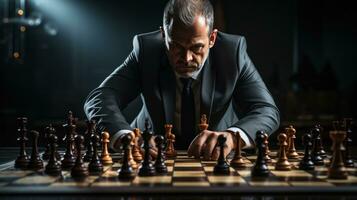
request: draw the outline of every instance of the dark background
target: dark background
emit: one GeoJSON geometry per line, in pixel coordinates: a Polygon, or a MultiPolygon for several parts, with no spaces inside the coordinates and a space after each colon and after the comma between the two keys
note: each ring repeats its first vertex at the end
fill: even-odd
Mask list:
{"type": "MultiPolygon", "coordinates": [[[[51,123],[61,132],[61,126],[66,120],[67,111],[72,110],[80,120],[80,125],[84,125],[85,116],[83,110],[84,99],[92,89],[96,87],[118,66],[122,63],[131,50],[133,35],[156,30],[161,26],[163,9],[166,2],[162,0],[148,1],[133,0],[129,1],[105,0],[25,0],[23,19],[41,18],[41,23],[33,26],[24,25],[26,30],[21,33],[21,23],[8,23],[5,19],[19,18],[15,8],[21,4],[22,0],[2,0],[0,4],[0,109],[0,146],[16,146],[16,117],[25,116],[29,118],[29,129],[35,128],[42,132],[44,127],[51,123]],[[14,52],[20,52],[20,56],[15,59],[14,52]]],[[[357,107],[354,100],[357,92],[356,63],[356,12],[350,1],[295,0],[257,1],[213,0],[216,13],[216,27],[228,33],[244,35],[247,40],[249,54],[272,93],[281,112],[282,129],[291,123],[296,126],[299,136],[315,124],[320,122],[325,128],[325,138],[333,120],[340,120],[346,117],[356,117],[357,107]]],[[[129,118],[133,116],[135,109],[131,107],[125,112],[129,118]]]]}

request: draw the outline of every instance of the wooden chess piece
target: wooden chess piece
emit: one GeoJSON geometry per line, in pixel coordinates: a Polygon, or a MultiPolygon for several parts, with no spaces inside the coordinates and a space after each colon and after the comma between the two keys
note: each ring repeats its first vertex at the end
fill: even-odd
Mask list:
{"type": "Polygon", "coordinates": [[[312,141],[311,143],[312,137],[310,133],[306,133],[302,138],[303,142],[304,147],[305,145],[305,150],[303,159],[300,161],[299,165],[299,169],[302,170],[314,170],[314,163],[312,161],[310,150],[312,146],[312,141]]]}
{"type": "Polygon", "coordinates": [[[239,169],[244,168],[247,166],[245,161],[244,160],[241,152],[242,146],[241,136],[240,136],[239,132],[236,132],[236,140],[237,142],[234,157],[231,161],[230,164],[232,167],[237,168],[239,169]]]}
{"type": "Polygon", "coordinates": [[[295,146],[296,132],[295,127],[294,129],[292,125],[291,124],[287,130],[287,134],[289,139],[289,147],[287,153],[288,151],[287,157],[290,159],[298,159],[299,157],[298,153],[296,151],[295,146]]]}
{"type": "MultiPolygon", "coordinates": [[[[46,142],[46,147],[45,151],[42,156],[43,161],[44,160],[48,160],[50,158],[51,154],[50,146],[51,146],[50,142],[49,141],[49,136],[52,135],[56,135],[56,131],[52,125],[53,124],[48,124],[50,125],[46,127],[44,131],[45,133],[44,138],[46,142]]],[[[56,157],[57,160],[61,160],[61,155],[56,149],[55,153],[56,157]]]]}
{"type": "Polygon", "coordinates": [[[29,161],[29,159],[26,152],[26,143],[28,140],[27,135],[26,137],[27,131],[27,118],[25,117],[19,117],[18,119],[17,117],[18,127],[17,131],[20,135],[17,140],[20,142],[20,150],[19,155],[15,161],[15,168],[19,168],[23,169],[27,168],[29,161]]]}
{"type": "Polygon", "coordinates": [[[351,157],[350,150],[351,145],[352,147],[352,138],[351,140],[352,132],[352,122],[353,122],[352,118],[345,118],[344,121],[344,125],[346,133],[346,137],[344,141],[344,145],[345,149],[343,153],[344,161],[344,166],[347,167],[354,167],[354,163],[351,157]]]}
{"type": "Polygon", "coordinates": [[[158,152],[156,160],[154,166],[157,173],[158,174],[166,174],[168,171],[167,167],[165,163],[164,150],[163,152],[164,141],[164,137],[160,135],[159,135],[155,137],[155,141],[158,152]]]}
{"type": "Polygon", "coordinates": [[[217,161],[217,163],[214,167],[214,169],[213,173],[216,174],[229,174],[230,172],[229,166],[224,156],[224,148],[226,144],[225,144],[227,139],[223,135],[219,135],[217,139],[218,147],[220,148],[219,157],[217,161]]]}
{"type": "Polygon", "coordinates": [[[268,139],[269,137],[267,133],[265,131],[264,136],[264,142],[265,146],[264,153],[264,158],[267,163],[273,162],[272,161],[272,160],[269,155],[270,152],[269,147],[269,143],[268,139]]]}
{"type": "Polygon", "coordinates": [[[316,165],[320,166],[324,165],[324,161],[322,157],[320,156],[319,151],[319,147],[318,147],[320,143],[321,138],[320,137],[320,131],[318,126],[315,126],[311,131],[313,138],[313,144],[312,155],[312,159],[314,163],[314,165],[316,165]]]}
{"type": "Polygon", "coordinates": [[[101,161],[103,165],[109,165],[113,164],[113,162],[112,158],[109,153],[108,149],[108,145],[110,141],[109,138],[109,133],[105,131],[103,131],[102,134],[102,148],[101,161]]]}
{"type": "Polygon", "coordinates": [[[87,149],[83,159],[85,160],[83,161],[90,161],[92,159],[93,155],[94,148],[93,147],[94,145],[92,143],[92,135],[95,134],[96,124],[95,120],[88,120],[87,123],[87,129],[84,135],[85,135],[86,149],[87,149]]]}
{"type": "Polygon", "coordinates": [[[134,145],[132,151],[133,157],[136,162],[140,163],[143,159],[140,149],[141,147],[139,145],[139,141],[141,137],[141,133],[139,128],[134,128],[133,131],[135,136],[134,139],[134,145]]]}
{"type": "Polygon", "coordinates": [[[118,171],[118,175],[119,179],[131,179],[135,177],[135,175],[133,170],[130,164],[130,160],[129,155],[131,147],[132,138],[131,134],[127,134],[125,135],[124,135],[121,141],[123,146],[124,154],[122,159],[122,163],[121,167],[118,171]]]}
{"type": "Polygon", "coordinates": [[[347,179],[348,175],[342,159],[342,154],[341,150],[345,150],[342,144],[344,139],[346,138],[346,132],[344,131],[330,131],[330,138],[332,139],[333,143],[332,149],[333,151],[332,161],[328,170],[328,178],[333,179],[347,179]]]}
{"type": "Polygon", "coordinates": [[[288,171],[291,170],[291,166],[286,155],[287,138],[286,134],[282,133],[280,135],[279,133],[278,139],[280,147],[279,150],[279,156],[276,164],[275,167],[276,170],[284,171],[288,171]]]}
{"type": "Polygon", "coordinates": [[[71,170],[71,176],[74,178],[79,178],[79,179],[87,177],[89,174],[88,169],[85,165],[83,160],[81,150],[82,150],[82,146],[84,141],[84,137],[81,135],[77,135],[75,139],[76,145],[76,150],[77,156],[75,164],[71,170]]]}
{"type": "Polygon", "coordinates": [[[69,111],[68,118],[68,122],[64,126],[66,129],[66,135],[64,139],[66,143],[66,151],[63,157],[62,162],[62,168],[65,169],[70,169],[75,165],[76,159],[73,152],[74,148],[74,133],[73,120],[73,116],[71,111],[69,111]]]}
{"type": "Polygon", "coordinates": [[[265,177],[269,176],[269,171],[268,167],[264,158],[264,152],[265,148],[264,139],[265,138],[264,133],[266,132],[262,131],[258,131],[256,134],[256,139],[255,139],[257,150],[257,158],[251,172],[251,176],[254,177],[265,177]]]}
{"type": "Polygon", "coordinates": [[[138,175],[141,176],[151,176],[155,175],[155,169],[152,164],[151,162],[149,150],[149,141],[153,134],[149,129],[150,126],[149,123],[148,119],[146,119],[145,124],[145,129],[143,133],[144,145],[144,150],[145,150],[143,163],[139,169],[139,171],[138,175]]]}
{"type": "Polygon", "coordinates": [[[132,150],[134,145],[135,135],[133,132],[129,132],[131,133],[127,133],[131,135],[131,141],[129,145],[130,145],[130,148],[128,154],[129,162],[130,166],[134,169],[137,169],[138,168],[138,164],[137,163],[134,159],[133,155],[133,151],[132,150]]]}
{"type": "Polygon", "coordinates": [[[175,157],[177,154],[177,153],[174,147],[175,140],[175,136],[172,132],[172,128],[174,127],[170,124],[165,124],[164,126],[165,130],[165,134],[167,142],[166,149],[165,148],[165,153],[166,157],[171,158],[175,157]]]}
{"type": "Polygon", "coordinates": [[[209,125],[208,126],[206,114],[202,114],[200,120],[199,128],[200,132],[201,132],[208,129],[209,125]]]}
{"type": "Polygon", "coordinates": [[[57,150],[56,151],[57,145],[57,136],[53,134],[50,134],[48,137],[49,142],[50,146],[50,155],[48,163],[45,168],[45,173],[52,176],[57,176],[61,174],[61,165],[57,160],[56,154],[57,150]]]}
{"type": "Polygon", "coordinates": [[[95,133],[97,132],[92,132],[92,134],[90,138],[91,140],[90,142],[93,149],[92,156],[92,157],[88,166],[88,167],[90,174],[101,174],[103,171],[103,166],[100,159],[98,155],[98,148],[100,145],[100,137],[95,133]]]}
{"type": "Polygon", "coordinates": [[[321,134],[322,134],[324,129],[323,128],[319,123],[317,126],[319,130],[320,134],[319,133],[320,137],[320,138],[318,146],[317,145],[318,149],[317,150],[319,155],[324,159],[326,156],[326,152],[324,151],[323,142],[322,144],[321,134]]]}
{"type": "Polygon", "coordinates": [[[32,151],[30,160],[28,166],[29,169],[38,170],[45,168],[42,160],[40,157],[38,150],[38,144],[39,132],[33,130],[29,132],[32,134],[32,151]]]}

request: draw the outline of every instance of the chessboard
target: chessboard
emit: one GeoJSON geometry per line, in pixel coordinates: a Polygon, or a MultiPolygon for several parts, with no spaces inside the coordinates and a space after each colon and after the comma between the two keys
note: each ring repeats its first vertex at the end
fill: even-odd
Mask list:
{"type": "MultiPolygon", "coordinates": [[[[293,168],[289,171],[276,171],[274,167],[277,156],[277,151],[272,151],[270,155],[272,159],[267,166],[270,170],[268,177],[251,177],[251,169],[257,157],[254,154],[246,156],[247,167],[243,169],[235,169],[230,166],[230,173],[226,175],[214,175],[213,170],[216,161],[208,161],[198,160],[187,156],[186,151],[178,151],[176,158],[167,158],[165,162],[168,168],[168,173],[164,175],[157,175],[144,177],[138,176],[131,180],[120,180],[118,177],[118,172],[123,154],[117,153],[112,154],[114,164],[104,167],[104,172],[100,175],[91,175],[81,180],[77,180],[71,177],[70,171],[63,170],[60,176],[49,176],[45,174],[43,169],[38,171],[28,170],[23,170],[14,168],[14,161],[4,164],[0,166],[0,194],[90,194],[94,193],[137,194],[158,194],[162,193],[169,194],[202,194],[202,190],[206,194],[214,193],[235,194],[269,194],[273,193],[282,194],[296,193],[300,194],[310,193],[327,195],[331,193],[344,195],[357,192],[357,172],[356,168],[347,168],[348,174],[348,178],[344,180],[334,180],[327,177],[329,157],[324,158],[325,165],[321,166],[315,166],[314,170],[310,171],[298,170],[299,161],[303,158],[303,153],[298,150],[299,158],[289,160],[293,168]]],[[[230,154],[228,161],[233,157],[230,154]]]]}

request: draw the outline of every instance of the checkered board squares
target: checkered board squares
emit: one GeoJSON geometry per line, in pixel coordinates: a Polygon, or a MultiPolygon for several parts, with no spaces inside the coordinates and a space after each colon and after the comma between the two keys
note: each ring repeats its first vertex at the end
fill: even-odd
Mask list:
{"type": "Polygon", "coordinates": [[[36,171],[14,169],[12,165],[0,171],[0,190],[12,187],[18,188],[43,187],[44,191],[47,188],[73,188],[77,189],[86,188],[121,187],[144,188],[146,191],[156,187],[179,188],[195,188],[221,187],[225,189],[230,188],[233,190],[241,186],[248,188],[257,187],[280,187],[284,188],[305,187],[327,188],[331,187],[352,186],[356,186],[357,191],[357,172],[356,168],[347,168],[349,176],[347,180],[333,180],[327,178],[328,168],[325,166],[318,166],[312,171],[299,170],[298,165],[303,155],[297,160],[289,160],[293,165],[293,170],[289,171],[279,171],[275,170],[274,165],[276,161],[276,152],[271,152],[272,162],[267,165],[271,171],[269,177],[263,178],[251,177],[251,170],[256,159],[256,155],[248,155],[249,164],[243,169],[238,169],[230,168],[230,175],[216,175],[212,172],[217,161],[212,161],[198,160],[187,156],[185,152],[178,152],[177,157],[168,159],[165,162],[168,167],[168,173],[163,175],[159,175],[148,177],[141,177],[137,176],[131,180],[118,180],[118,171],[121,166],[118,162],[121,158],[121,154],[113,154],[114,165],[104,167],[104,172],[100,175],[91,175],[84,179],[79,181],[72,178],[69,171],[62,171],[62,175],[58,177],[52,177],[47,175],[42,171],[34,172],[36,171]]]}

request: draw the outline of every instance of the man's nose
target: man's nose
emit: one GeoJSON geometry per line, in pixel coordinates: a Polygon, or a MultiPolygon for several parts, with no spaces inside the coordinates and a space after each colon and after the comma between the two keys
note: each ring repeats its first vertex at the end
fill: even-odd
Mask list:
{"type": "Polygon", "coordinates": [[[191,51],[187,50],[184,52],[184,57],[186,62],[188,62],[192,61],[193,58],[192,53],[191,51]]]}

